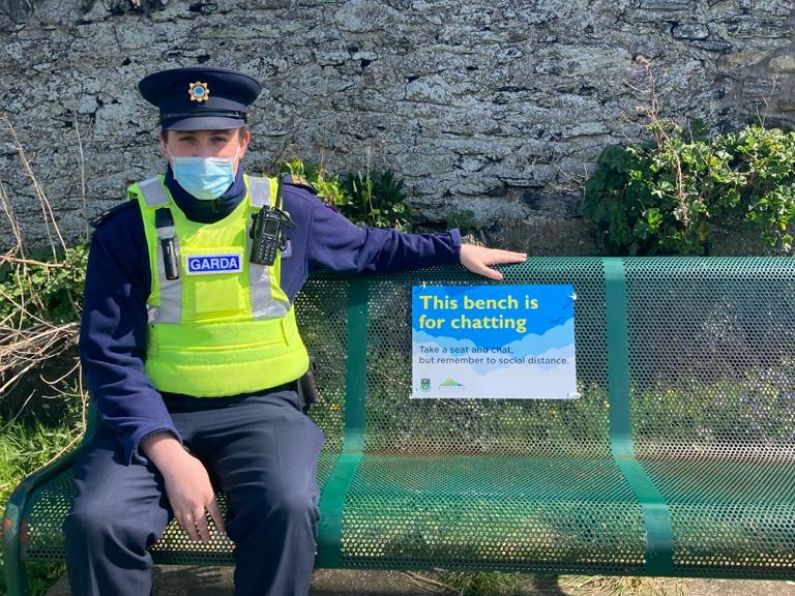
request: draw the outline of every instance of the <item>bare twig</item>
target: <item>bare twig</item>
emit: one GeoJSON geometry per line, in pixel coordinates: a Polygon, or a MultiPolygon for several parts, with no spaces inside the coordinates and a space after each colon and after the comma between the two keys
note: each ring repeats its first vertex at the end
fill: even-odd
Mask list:
{"type": "MultiPolygon", "coordinates": [[[[666,148],[670,143],[670,138],[665,130],[665,125],[659,117],[660,108],[655,79],[651,66],[651,61],[644,57],[640,56],[636,59],[646,70],[650,85],[650,106],[644,111],[651,124],[650,128],[655,137],[656,144],[661,153],[665,152],[666,148]]],[[[671,165],[676,181],[677,197],[679,201],[679,206],[675,213],[686,228],[689,224],[689,207],[687,199],[686,180],[678,150],[672,152],[673,159],[671,165]]]]}
{"type": "Polygon", "coordinates": [[[17,370],[10,380],[0,387],[0,395],[8,388],[16,384],[25,374],[29,370],[38,364],[34,361],[27,364],[29,365],[17,370]]]}
{"type": "Polygon", "coordinates": [[[56,326],[49,324],[36,326],[32,329],[19,330],[8,328],[2,329],[3,340],[0,344],[0,379],[3,383],[0,387],[0,396],[4,395],[6,391],[18,383],[31,369],[45,361],[58,356],[67,350],[77,340],[78,323],[70,323],[56,326]]]}
{"type": "Polygon", "coordinates": [[[15,263],[28,265],[32,265],[48,269],[60,269],[69,268],[72,266],[64,262],[52,263],[22,258],[18,258],[7,255],[0,259],[0,264],[3,262],[15,263]]]}
{"type": "Polygon", "coordinates": [[[31,180],[43,213],[45,226],[52,251],[53,259],[57,261],[57,252],[52,234],[53,228],[62,249],[66,248],[65,242],[60,232],[50,204],[43,189],[36,178],[24,149],[18,138],[15,130],[10,120],[4,115],[2,118],[13,139],[15,148],[19,158],[28,176],[31,180]]]}
{"type": "Polygon", "coordinates": [[[760,125],[764,128],[765,126],[770,105],[778,83],[778,74],[774,74],[770,79],[771,85],[769,93],[766,95],[762,94],[762,101],[765,107],[761,115],[759,112],[759,106],[757,102],[755,105],[756,114],[760,125]]]}
{"type": "Polygon", "coordinates": [[[49,386],[53,387],[61,383],[65,379],[73,374],[76,370],[80,368],[80,364],[78,360],[75,365],[67,372],[57,379],[51,381],[44,378],[44,376],[40,374],[40,379],[49,386]]]}
{"type": "Polygon", "coordinates": [[[15,246],[11,249],[9,251],[6,256],[16,253],[18,251],[24,258],[25,254],[24,247],[21,231],[10,201],[6,193],[2,180],[0,180],[0,204],[10,224],[13,235],[15,239],[15,246]]]}
{"type": "Polygon", "coordinates": [[[29,395],[13,417],[10,418],[5,425],[0,428],[0,432],[4,431],[11,426],[11,425],[20,415],[24,409],[36,393],[34,389],[29,395]]]}
{"type": "Polygon", "coordinates": [[[71,441],[44,464],[44,466],[48,465],[57,459],[63,454],[67,452],[76,442],[82,438],[82,432],[73,437],[71,441]]]}
{"type": "Polygon", "coordinates": [[[81,399],[81,420],[83,432],[87,430],[88,394],[83,387],[82,364],[78,359],[78,369],[77,373],[78,385],[78,389],[81,399]]]}
{"type": "MultiPolygon", "coordinates": [[[[23,301],[21,302],[17,301],[0,286],[0,297],[3,297],[10,304],[14,307],[15,311],[9,317],[17,316],[21,322],[27,317],[35,320],[39,324],[46,326],[51,324],[47,321],[37,316],[28,310],[24,301],[24,292],[22,296],[23,301]]],[[[22,324],[20,323],[17,329],[19,330],[22,328],[22,324]]],[[[2,325],[6,325],[6,320],[3,320],[2,325]]]]}
{"type": "Polygon", "coordinates": [[[403,571],[403,574],[410,578],[416,585],[425,590],[434,593],[450,593],[451,589],[450,586],[423,575],[409,571],[403,571]]]}

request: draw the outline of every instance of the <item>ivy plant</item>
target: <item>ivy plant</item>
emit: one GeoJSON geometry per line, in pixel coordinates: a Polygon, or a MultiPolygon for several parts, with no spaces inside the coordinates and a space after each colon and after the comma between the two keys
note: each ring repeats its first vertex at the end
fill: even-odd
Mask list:
{"type": "Polygon", "coordinates": [[[581,212],[595,224],[603,251],[613,255],[684,254],[709,254],[716,223],[738,223],[755,226],[772,248],[786,253],[792,250],[791,224],[795,213],[795,133],[751,124],[739,131],[720,134],[710,138],[694,134],[669,121],[656,120],[649,126],[656,141],[644,144],[609,146],[600,156],[595,172],[586,183],[581,212]]]}

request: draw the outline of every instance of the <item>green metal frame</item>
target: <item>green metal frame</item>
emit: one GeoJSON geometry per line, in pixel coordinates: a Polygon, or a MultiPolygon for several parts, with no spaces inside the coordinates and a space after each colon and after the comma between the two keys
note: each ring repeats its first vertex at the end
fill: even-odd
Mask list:
{"type": "Polygon", "coordinates": [[[73,451],[63,456],[27,477],[13,492],[10,497],[4,513],[3,524],[4,559],[6,582],[10,596],[22,596],[27,594],[27,584],[24,563],[22,559],[22,550],[24,539],[24,531],[22,527],[22,516],[29,502],[29,498],[32,493],[72,465],[77,452],[73,451]]]}
{"type": "Polygon", "coordinates": [[[632,488],[643,509],[646,534],[646,563],[649,574],[663,576],[672,575],[673,533],[670,511],[665,500],[635,457],[632,436],[629,359],[629,343],[627,321],[626,275],[623,258],[604,258],[603,262],[605,273],[605,303],[609,306],[606,313],[608,356],[608,377],[610,412],[609,421],[609,432],[613,459],[632,488]]]}
{"type": "Polygon", "coordinates": [[[343,567],[343,558],[341,550],[344,506],[349,487],[361,459],[364,445],[365,419],[364,409],[366,392],[367,367],[368,287],[366,278],[351,280],[348,311],[347,341],[348,351],[346,377],[345,421],[342,452],[321,494],[319,509],[323,512],[318,527],[318,545],[317,566],[326,568],[343,567]]]}
{"type": "MultiPolygon", "coordinates": [[[[9,596],[25,596],[28,592],[25,565],[22,555],[24,542],[23,515],[29,505],[31,494],[71,467],[79,451],[78,447],[26,477],[10,495],[3,517],[3,556],[6,582],[9,596]]],[[[99,415],[92,402],[87,413],[87,425],[86,432],[80,443],[81,447],[92,437],[99,421],[99,415]]]]}

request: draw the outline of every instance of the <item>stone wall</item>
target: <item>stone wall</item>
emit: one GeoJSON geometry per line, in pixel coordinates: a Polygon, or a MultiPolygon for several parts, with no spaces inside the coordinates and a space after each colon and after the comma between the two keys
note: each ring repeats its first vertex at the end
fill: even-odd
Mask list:
{"type": "MultiPolygon", "coordinates": [[[[254,140],[245,164],[250,171],[270,169],[282,158],[293,156],[322,163],[332,172],[389,167],[406,179],[413,203],[430,219],[443,222],[446,211],[472,208],[483,225],[506,219],[536,225],[577,218],[581,185],[603,146],[643,136],[641,106],[648,105],[650,82],[638,57],[650,59],[663,116],[681,120],[702,118],[713,128],[735,126],[763,112],[769,122],[791,127],[795,121],[795,9],[792,0],[301,0],[169,0],[35,0],[32,11],[27,0],[0,0],[0,106],[25,148],[38,182],[57,211],[64,234],[73,239],[84,230],[79,131],[84,157],[86,209],[92,215],[123,199],[125,186],[163,167],[156,143],[156,112],[138,96],[136,81],[156,69],[201,64],[234,67],[260,78],[266,86],[251,118],[254,140]]],[[[0,180],[29,241],[42,241],[46,233],[34,187],[22,169],[8,127],[0,120],[0,180]]],[[[11,243],[5,222],[1,223],[2,245],[11,243]]]]}

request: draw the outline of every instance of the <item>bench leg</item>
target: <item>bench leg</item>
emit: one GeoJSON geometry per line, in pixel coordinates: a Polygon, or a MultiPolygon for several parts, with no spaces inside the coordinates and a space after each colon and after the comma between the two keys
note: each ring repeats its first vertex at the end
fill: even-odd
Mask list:
{"type": "Polygon", "coordinates": [[[28,591],[24,564],[21,559],[21,547],[19,526],[20,518],[19,512],[14,503],[9,503],[3,519],[3,559],[7,591],[9,596],[27,596],[28,591]]]}
{"type": "Polygon", "coordinates": [[[5,557],[4,560],[6,584],[8,596],[27,596],[28,592],[24,564],[20,561],[12,561],[5,557]]]}

